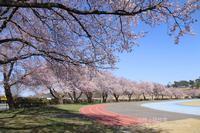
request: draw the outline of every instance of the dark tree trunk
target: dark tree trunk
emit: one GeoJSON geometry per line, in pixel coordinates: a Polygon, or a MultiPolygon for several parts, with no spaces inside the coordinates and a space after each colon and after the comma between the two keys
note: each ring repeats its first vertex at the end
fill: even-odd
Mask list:
{"type": "Polygon", "coordinates": [[[145,101],[146,99],[146,97],[144,93],[142,94],[144,99],[145,101]]]}
{"type": "Polygon", "coordinates": [[[131,101],[132,94],[128,94],[128,101],[131,101]]]}
{"type": "Polygon", "coordinates": [[[75,98],[75,99],[74,103],[78,103],[80,98],[81,97],[83,93],[81,91],[80,94],[76,97],[75,98]]]}
{"type": "Polygon", "coordinates": [[[154,96],[152,94],[152,100],[154,100],[154,96]]]}
{"type": "Polygon", "coordinates": [[[56,91],[49,86],[46,87],[49,89],[50,93],[58,102],[58,104],[63,104],[63,98],[60,97],[56,91]]]}
{"type": "Polygon", "coordinates": [[[76,91],[73,91],[72,94],[68,93],[68,94],[70,97],[73,103],[78,103],[80,98],[81,97],[83,93],[81,91],[80,93],[77,97],[77,95],[76,91]]]}
{"type": "Polygon", "coordinates": [[[93,93],[91,92],[86,92],[85,94],[87,98],[88,103],[92,103],[93,101],[92,102],[93,93]]]}
{"type": "Polygon", "coordinates": [[[14,63],[13,61],[10,65],[9,67],[8,64],[3,65],[3,81],[4,89],[7,100],[8,105],[11,110],[15,108],[15,104],[12,94],[11,89],[11,85],[9,83],[10,78],[13,70],[14,64],[14,63]]]}
{"type": "Polygon", "coordinates": [[[103,96],[103,103],[106,103],[107,99],[107,97],[103,96]]]}
{"type": "Polygon", "coordinates": [[[7,104],[8,102],[9,109],[11,109],[11,110],[15,108],[15,103],[11,92],[11,88],[6,82],[4,85],[5,94],[7,99],[7,104]]]}
{"type": "Polygon", "coordinates": [[[102,96],[102,102],[105,103],[106,103],[108,95],[107,93],[103,93],[102,96]]]}
{"type": "Polygon", "coordinates": [[[115,101],[118,102],[119,102],[119,95],[118,95],[114,93],[113,96],[115,97],[115,101]]]}

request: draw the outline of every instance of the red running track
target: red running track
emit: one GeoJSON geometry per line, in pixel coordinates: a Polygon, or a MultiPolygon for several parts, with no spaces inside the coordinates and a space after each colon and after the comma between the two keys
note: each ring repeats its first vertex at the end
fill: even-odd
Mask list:
{"type": "Polygon", "coordinates": [[[147,123],[154,123],[155,121],[150,120],[142,118],[133,117],[120,114],[109,111],[106,110],[106,106],[109,106],[105,104],[98,104],[96,105],[91,105],[83,107],[80,109],[80,113],[90,118],[97,120],[97,121],[106,125],[115,126],[126,126],[142,124],[147,123]]]}

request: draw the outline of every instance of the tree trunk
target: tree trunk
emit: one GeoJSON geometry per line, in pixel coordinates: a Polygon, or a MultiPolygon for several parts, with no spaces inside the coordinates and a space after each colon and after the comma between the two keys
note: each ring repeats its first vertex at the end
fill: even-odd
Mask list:
{"type": "Polygon", "coordinates": [[[63,104],[63,98],[60,97],[56,91],[49,86],[46,87],[49,89],[50,93],[54,98],[55,99],[58,101],[58,104],[63,104]]]}
{"type": "Polygon", "coordinates": [[[154,96],[152,94],[152,100],[154,100],[154,96]]]}
{"type": "Polygon", "coordinates": [[[113,96],[115,97],[115,101],[118,102],[119,102],[119,95],[118,95],[114,93],[113,96]]]}
{"type": "Polygon", "coordinates": [[[107,99],[107,97],[103,96],[103,103],[106,103],[107,99]]]}
{"type": "Polygon", "coordinates": [[[144,100],[146,100],[146,97],[144,93],[143,94],[144,100]]]}
{"type": "Polygon", "coordinates": [[[102,94],[102,99],[103,103],[106,103],[108,95],[105,93],[102,94]]]}
{"type": "Polygon", "coordinates": [[[73,103],[78,103],[81,96],[82,96],[83,92],[79,92],[81,93],[77,96],[77,95],[76,91],[73,91],[72,94],[72,96],[69,92],[68,95],[69,95],[71,100],[72,100],[73,103]]]}
{"type": "Polygon", "coordinates": [[[76,97],[75,98],[75,103],[78,103],[81,96],[82,96],[83,92],[80,92],[78,96],[76,97]]]}
{"type": "Polygon", "coordinates": [[[63,104],[63,99],[61,98],[58,99],[59,104],[63,104]]]}
{"type": "Polygon", "coordinates": [[[136,98],[138,100],[140,100],[140,96],[142,95],[137,95],[136,98]]]}
{"type": "Polygon", "coordinates": [[[7,100],[8,105],[10,110],[14,109],[15,107],[15,105],[13,97],[11,91],[11,87],[6,83],[5,82],[4,87],[5,93],[7,100]]]}
{"type": "Polygon", "coordinates": [[[12,94],[11,89],[11,85],[9,83],[10,77],[12,73],[14,64],[14,63],[13,61],[10,65],[10,67],[9,69],[7,64],[3,65],[3,81],[4,89],[7,100],[8,105],[10,110],[14,109],[15,108],[15,104],[12,94]]]}
{"type": "Polygon", "coordinates": [[[128,101],[132,101],[131,100],[132,95],[130,94],[128,94],[128,101]]]}
{"type": "Polygon", "coordinates": [[[92,99],[93,95],[92,92],[86,92],[85,94],[87,98],[88,103],[92,103],[93,102],[92,99]]]}

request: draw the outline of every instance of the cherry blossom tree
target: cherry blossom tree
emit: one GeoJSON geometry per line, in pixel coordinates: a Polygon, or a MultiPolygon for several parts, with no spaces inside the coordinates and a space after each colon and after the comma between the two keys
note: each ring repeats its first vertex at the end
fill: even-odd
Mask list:
{"type": "Polygon", "coordinates": [[[124,86],[123,91],[124,95],[127,95],[128,96],[128,100],[131,101],[131,98],[134,93],[134,86],[132,82],[128,80],[127,80],[125,81],[124,81],[126,85],[124,86]]]}
{"type": "MultiPolygon", "coordinates": [[[[1,65],[0,66],[0,73],[1,73],[3,78],[1,82],[2,87],[3,85],[4,90],[7,100],[9,107],[9,109],[13,109],[15,106],[13,98],[12,89],[15,89],[16,86],[20,86],[20,85],[23,81],[25,77],[33,73],[40,64],[38,58],[32,58],[32,59],[20,61],[13,61],[13,62],[1,65]]],[[[2,58],[4,60],[8,60],[10,56],[16,55],[21,53],[22,52],[20,47],[13,45],[7,45],[5,44],[0,46],[0,54],[1,52],[0,58],[2,58]]]]}
{"type": "Polygon", "coordinates": [[[185,94],[184,94],[183,90],[182,90],[178,88],[171,88],[172,96],[173,94],[174,98],[178,99],[179,98],[183,98],[185,94]]]}
{"type": "Polygon", "coordinates": [[[83,93],[84,93],[87,98],[88,103],[92,103],[93,99],[91,98],[93,98],[93,94],[97,91],[96,84],[95,85],[94,81],[90,80],[84,80],[86,81],[82,81],[82,85],[81,88],[83,89],[81,89],[83,93]]]}
{"type": "MultiPolygon", "coordinates": [[[[66,97],[66,93],[68,95],[73,103],[77,103],[81,97],[83,93],[82,88],[83,90],[83,85],[86,81],[86,73],[85,69],[84,69],[80,66],[66,65],[62,65],[54,63],[53,64],[49,64],[50,69],[51,69],[55,76],[58,80],[60,85],[64,87],[62,87],[57,88],[60,90],[64,90],[62,94],[66,97]]],[[[55,84],[54,82],[53,86],[55,84]]]]}
{"type": "Polygon", "coordinates": [[[123,90],[124,86],[123,79],[121,78],[114,77],[114,76],[110,74],[109,77],[110,75],[109,79],[107,76],[108,83],[108,87],[111,93],[115,99],[116,102],[119,102],[119,98],[121,94],[122,95],[123,94],[123,90]]]}
{"type": "Polygon", "coordinates": [[[92,68],[88,67],[85,67],[83,68],[84,74],[82,74],[83,78],[81,81],[81,90],[85,95],[87,98],[88,103],[91,103],[93,101],[93,97],[94,93],[98,92],[97,82],[95,82],[95,79],[97,75],[98,75],[96,70],[92,68]]]}
{"type": "Polygon", "coordinates": [[[94,80],[97,87],[97,92],[100,93],[102,102],[104,102],[104,104],[107,100],[108,96],[110,92],[110,88],[107,86],[109,86],[109,82],[107,78],[107,74],[109,77],[109,74],[105,72],[98,72],[96,75],[95,79],[94,80]]]}
{"type": "Polygon", "coordinates": [[[190,89],[185,91],[186,95],[190,96],[191,98],[200,97],[200,89],[190,89]]]}
{"type": "Polygon", "coordinates": [[[94,76],[95,69],[90,70],[88,67],[75,66],[63,64],[63,65],[55,63],[45,63],[43,67],[39,68],[35,74],[31,75],[29,80],[27,77],[27,82],[26,80],[27,85],[34,86],[43,86],[47,88],[43,90],[45,92],[46,89],[49,90],[49,91],[53,97],[59,101],[59,103],[63,103],[63,99],[67,98],[68,95],[72,102],[77,103],[81,97],[83,93],[85,94],[88,99],[89,102],[93,102],[92,101],[93,92],[97,89],[92,79],[94,76]]]}
{"type": "Polygon", "coordinates": [[[153,99],[153,84],[150,82],[145,82],[143,81],[139,83],[139,89],[140,89],[143,96],[144,100],[147,100],[147,96],[151,96],[153,99]]]}
{"type": "Polygon", "coordinates": [[[170,88],[166,88],[165,91],[165,95],[168,99],[172,99],[173,98],[173,94],[170,88]]]}
{"type": "Polygon", "coordinates": [[[60,104],[62,104],[64,99],[65,99],[67,94],[69,91],[69,83],[64,81],[65,80],[58,77],[57,76],[55,72],[49,65],[45,64],[43,64],[43,66],[38,68],[36,72],[35,70],[35,73],[27,77],[24,83],[24,85],[28,86],[32,86],[38,89],[37,87],[40,86],[43,88],[35,91],[40,91],[40,93],[45,93],[49,92],[60,104]]]}
{"type": "Polygon", "coordinates": [[[144,100],[146,100],[146,94],[147,96],[146,90],[146,86],[145,82],[140,82],[138,85],[139,90],[140,89],[144,100]]]}
{"type": "Polygon", "coordinates": [[[124,83],[123,87],[124,85],[123,90],[123,94],[126,95],[127,95],[129,101],[131,101],[132,96],[135,95],[137,98],[138,96],[139,92],[138,94],[139,91],[137,83],[133,81],[127,80],[129,79],[124,79],[123,82],[124,83]]]}
{"type": "MultiPolygon", "coordinates": [[[[165,87],[164,85],[157,83],[153,83],[154,87],[153,88],[153,95],[156,96],[154,97],[158,99],[159,97],[160,95],[162,99],[163,99],[166,92],[165,87]]],[[[153,99],[153,98],[152,97],[152,99],[153,99]]]]}
{"type": "Polygon", "coordinates": [[[47,1],[41,0],[0,0],[0,44],[7,43],[17,45],[22,47],[23,53],[10,57],[6,60],[0,59],[0,64],[5,64],[13,62],[13,61],[26,59],[32,57],[38,56],[58,61],[63,61],[74,64],[79,64],[103,66],[114,64],[116,61],[114,53],[117,51],[130,51],[132,47],[136,44],[136,40],[144,36],[145,32],[136,32],[136,28],[138,27],[138,23],[142,23],[149,26],[153,26],[161,24],[167,24],[169,28],[168,30],[170,35],[174,35],[176,37],[175,42],[178,42],[179,38],[185,34],[191,33],[191,26],[195,21],[192,14],[200,8],[199,4],[199,0],[187,0],[183,1],[179,0],[174,1],[168,0],[144,0],[140,1],[120,0],[117,1],[109,0],[110,1],[102,0],[95,1],[91,0],[64,1],[64,0],[57,1],[51,0],[47,1]],[[30,51],[24,51],[27,47],[30,51]]]}
{"type": "Polygon", "coordinates": [[[95,70],[90,70],[89,68],[85,67],[78,67],[78,68],[71,70],[69,74],[70,88],[70,92],[72,93],[68,93],[68,94],[73,102],[77,103],[80,97],[81,97],[83,93],[86,95],[88,102],[92,102],[93,93],[96,89],[96,85],[94,83],[93,79],[95,70]]]}

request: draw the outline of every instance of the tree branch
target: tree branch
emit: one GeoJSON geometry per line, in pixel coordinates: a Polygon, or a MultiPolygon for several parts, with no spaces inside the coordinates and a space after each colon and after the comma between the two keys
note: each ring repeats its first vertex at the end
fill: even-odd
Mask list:
{"type": "Polygon", "coordinates": [[[6,28],[8,22],[11,20],[18,8],[16,8],[18,7],[14,8],[10,14],[4,22],[3,20],[3,23],[0,27],[0,32],[2,32],[4,28],[6,28]]]}
{"type": "Polygon", "coordinates": [[[112,15],[129,16],[133,16],[140,13],[145,12],[149,10],[152,10],[157,8],[157,5],[160,5],[160,3],[157,4],[152,6],[146,7],[148,8],[141,9],[137,11],[133,12],[129,12],[122,10],[111,11],[95,10],[79,10],[74,8],[68,7],[64,5],[63,4],[50,2],[46,3],[39,3],[37,2],[33,3],[29,3],[22,1],[24,2],[7,1],[0,1],[0,7],[12,7],[29,8],[39,8],[48,9],[57,8],[62,9],[68,12],[73,12],[71,13],[82,15],[89,15],[93,14],[100,15],[112,15]]]}

